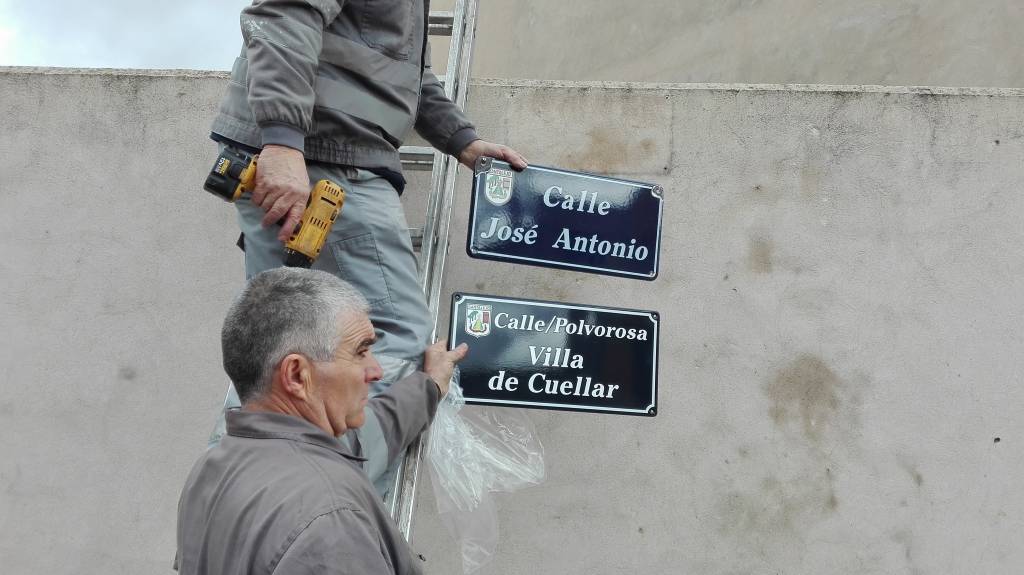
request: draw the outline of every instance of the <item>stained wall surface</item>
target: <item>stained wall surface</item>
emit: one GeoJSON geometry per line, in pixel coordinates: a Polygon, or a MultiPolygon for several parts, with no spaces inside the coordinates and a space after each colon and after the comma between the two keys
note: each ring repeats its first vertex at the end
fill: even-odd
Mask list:
{"type": "MultiPolygon", "coordinates": [[[[667,190],[661,275],[652,283],[471,260],[464,254],[469,179],[461,177],[445,293],[457,290],[659,310],[662,316],[659,416],[652,418],[531,411],[548,458],[545,484],[500,499],[501,544],[486,573],[704,573],[1013,574],[1024,564],[1024,500],[1016,486],[1024,468],[1021,373],[1024,272],[1024,198],[1017,192],[1024,170],[1024,93],[1013,91],[567,83],[478,81],[469,104],[484,136],[517,147],[533,162],[657,182],[667,190]]],[[[227,79],[221,74],[0,69],[0,210],[9,220],[0,230],[0,363],[5,383],[0,407],[0,552],[6,573],[170,573],[177,494],[192,463],[203,449],[226,383],[219,366],[219,323],[243,276],[231,209],[198,189],[214,149],[205,131],[227,79]]],[[[458,572],[458,549],[437,517],[429,480],[422,482],[413,539],[431,574],[458,572]]],[[[410,220],[417,221],[425,191],[420,178],[405,197],[410,220]]]]}
{"type": "Polygon", "coordinates": [[[1024,87],[1024,69],[1019,65],[1024,39],[1018,32],[1024,25],[1024,5],[1016,0],[862,0],[854,2],[839,0],[651,0],[629,3],[618,0],[574,0],[552,1],[481,0],[475,74],[489,77],[584,81],[727,82],[1024,87]]]}

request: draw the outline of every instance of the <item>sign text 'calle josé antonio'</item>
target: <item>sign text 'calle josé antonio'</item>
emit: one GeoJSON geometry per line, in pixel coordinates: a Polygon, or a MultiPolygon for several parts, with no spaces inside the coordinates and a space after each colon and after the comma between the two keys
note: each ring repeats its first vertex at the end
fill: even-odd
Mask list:
{"type": "Polygon", "coordinates": [[[476,166],[467,251],[471,257],[649,280],[655,279],[658,272],[663,201],[663,191],[660,186],[532,165],[517,173],[506,162],[483,157],[476,166]]]}

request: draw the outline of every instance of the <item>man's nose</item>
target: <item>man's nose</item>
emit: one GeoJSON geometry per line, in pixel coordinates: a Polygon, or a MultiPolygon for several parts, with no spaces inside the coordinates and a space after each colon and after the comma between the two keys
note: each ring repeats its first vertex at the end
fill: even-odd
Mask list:
{"type": "Polygon", "coordinates": [[[371,354],[371,365],[366,370],[366,383],[368,384],[380,380],[383,376],[383,371],[378,361],[371,354]]]}

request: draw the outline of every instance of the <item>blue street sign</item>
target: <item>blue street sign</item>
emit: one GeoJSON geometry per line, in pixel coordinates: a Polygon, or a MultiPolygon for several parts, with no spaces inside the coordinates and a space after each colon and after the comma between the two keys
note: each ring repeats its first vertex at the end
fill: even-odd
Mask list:
{"type": "Polygon", "coordinates": [[[657,395],[659,315],[652,311],[620,309],[503,297],[454,293],[448,344],[453,348],[464,342],[469,344],[469,353],[459,365],[461,383],[467,403],[533,408],[654,416],[657,411],[657,395]]]}
{"type": "Polygon", "coordinates": [[[518,173],[505,162],[483,157],[476,166],[467,251],[471,257],[649,280],[656,278],[658,270],[664,192],[660,186],[533,165],[518,173]]]}

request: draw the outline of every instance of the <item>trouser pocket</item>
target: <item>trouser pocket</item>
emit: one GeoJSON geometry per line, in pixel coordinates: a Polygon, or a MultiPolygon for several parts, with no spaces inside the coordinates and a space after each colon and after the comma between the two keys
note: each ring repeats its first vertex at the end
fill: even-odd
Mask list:
{"type": "Polygon", "coordinates": [[[391,297],[381,262],[381,257],[372,233],[369,232],[331,243],[330,250],[338,268],[340,277],[347,281],[363,294],[369,302],[371,319],[378,318],[394,319],[394,311],[391,297]]]}

